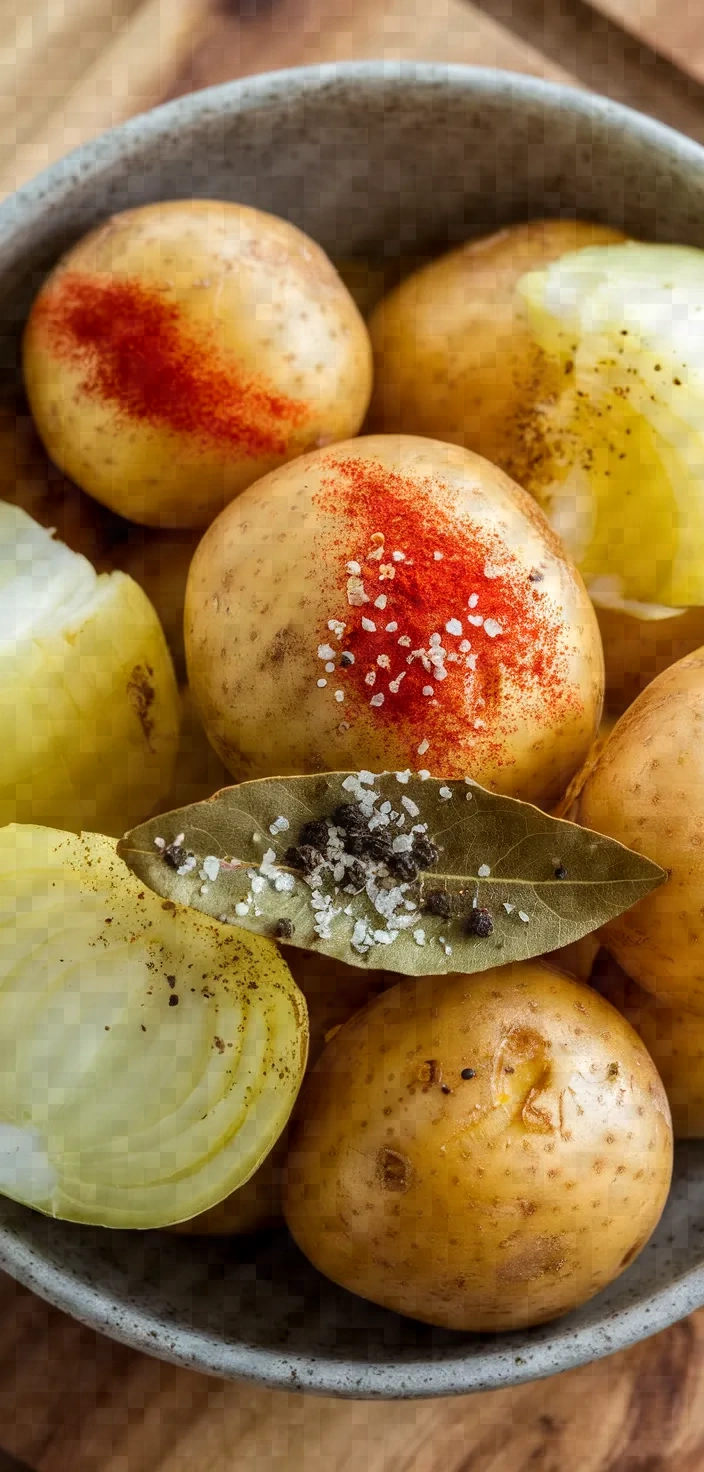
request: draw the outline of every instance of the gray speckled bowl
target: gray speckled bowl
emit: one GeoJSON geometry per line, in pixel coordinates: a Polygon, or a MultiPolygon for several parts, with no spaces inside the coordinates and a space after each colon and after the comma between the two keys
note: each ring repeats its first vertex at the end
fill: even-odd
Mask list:
{"type": "MultiPolygon", "coordinates": [[[[109,212],[160,198],[200,195],[233,198],[289,217],[337,257],[368,252],[392,257],[444,245],[514,219],[563,213],[607,221],[643,237],[704,245],[704,150],[661,126],[599,98],[514,75],[457,67],[373,63],[312,68],[264,76],[187,97],[113,131],[61,162],[0,207],[0,371],[5,381],[16,372],[18,331],[37,283],[60,252],[109,212]]],[[[474,1337],[431,1329],[374,1307],[321,1279],[283,1234],[209,1243],[157,1234],[117,1233],[53,1222],[0,1198],[0,1265],[49,1300],[100,1330],[166,1359],[216,1374],[349,1396],[390,1397],[447,1394],[504,1385],[572,1367],[648,1336],[704,1303],[704,1142],[678,1149],[672,1195],[657,1233],[632,1268],[582,1310],[541,1329],[503,1337],[474,1337]]]]}

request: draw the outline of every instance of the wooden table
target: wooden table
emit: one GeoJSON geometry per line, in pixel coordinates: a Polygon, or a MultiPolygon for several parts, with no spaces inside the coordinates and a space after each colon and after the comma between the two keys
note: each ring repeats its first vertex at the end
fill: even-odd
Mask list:
{"type": "MultiPolygon", "coordinates": [[[[257,1472],[539,1472],[700,1472],[704,1465],[704,1311],[644,1344],[596,1364],[540,1383],[472,1397],[404,1403],[348,1402],[262,1390],[202,1377],[149,1359],[85,1330],[0,1274],[0,1443],[40,1472],[257,1472]]],[[[0,195],[102,128],[180,92],[257,71],[310,62],[373,57],[480,63],[571,81],[625,101],[704,141],[704,0],[368,0],[21,0],[0,0],[0,195]]]]}

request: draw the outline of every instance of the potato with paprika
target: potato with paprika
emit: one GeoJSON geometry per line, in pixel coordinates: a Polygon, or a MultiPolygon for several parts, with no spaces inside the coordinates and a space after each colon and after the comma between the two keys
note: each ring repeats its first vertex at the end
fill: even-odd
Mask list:
{"type": "Polygon", "coordinates": [[[603,658],[596,620],[581,579],[534,501],[494,466],[460,447],[406,436],[374,436],[321,450],[260,480],[227,509],[205,534],[191,565],[186,594],[185,641],[191,691],[212,744],[237,779],[328,770],[422,769],[446,778],[468,775],[499,791],[548,805],[559,797],[586,756],[598,727],[603,694],[603,658]]]}
{"type": "Polygon", "coordinates": [[[672,1166],[672,1135],[667,1099],[653,1062],[631,1026],[597,993],[537,960],[475,975],[407,978],[370,1004],[335,1035],[303,1084],[288,1157],[285,1208],[286,1221],[298,1245],[320,1271],[349,1290],[392,1310],[446,1328],[475,1332],[518,1329],[545,1322],[586,1302],[632,1262],[652,1234],[666,1202],[672,1166]]]}
{"type": "Polygon", "coordinates": [[[36,424],[52,459],[91,495],[130,520],[147,525],[176,528],[206,526],[231,499],[260,476],[312,447],[356,434],[364,416],[371,389],[371,354],[367,331],[355,304],[323,250],[290,223],[260,211],[229,202],[194,199],[155,203],[116,215],[85,237],[64,256],[41,289],[30,314],[24,341],[25,383],[36,424]]]}

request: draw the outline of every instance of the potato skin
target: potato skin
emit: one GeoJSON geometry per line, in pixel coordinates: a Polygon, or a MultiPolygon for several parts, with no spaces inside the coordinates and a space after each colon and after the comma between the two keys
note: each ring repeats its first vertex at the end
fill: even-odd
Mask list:
{"type": "MultiPolygon", "coordinates": [[[[370,436],[315,453],[264,478],[226,509],[205,535],[192,561],[186,593],[185,638],[190,689],[211,741],[236,779],[326,770],[424,768],[443,777],[470,775],[487,786],[540,803],[556,801],[585,757],[598,727],[602,702],[603,658],[594,612],[580,578],[535,503],[497,469],[462,448],[406,436],[370,436]],[[447,736],[432,724],[442,720],[450,678],[434,701],[419,700],[420,714],[409,714],[405,693],[417,678],[415,672],[403,688],[399,717],[389,720],[396,695],[386,694],[386,711],[375,710],[359,664],[353,675],[325,672],[319,650],[338,641],[330,632],[331,616],[343,620],[350,636],[360,612],[348,606],[346,561],[361,555],[356,476],[385,486],[378,496],[379,522],[395,517],[392,489],[400,482],[424,519],[421,532],[407,530],[422,589],[433,590],[437,564],[431,561],[435,521],[452,529],[446,545],[464,550],[464,539],[486,533],[510,560],[537,620],[553,620],[561,685],[536,681],[529,698],[519,689],[520,675],[510,663],[513,632],[507,633],[507,663],[502,666],[486,710],[473,710],[467,694],[447,736]],[[530,574],[538,565],[543,570],[534,588],[530,574]]],[[[477,636],[453,579],[447,608],[442,615],[426,612],[422,596],[417,605],[425,642],[459,607],[469,635],[477,636]]],[[[370,597],[389,589],[387,612],[376,615],[379,637],[396,606],[393,582],[370,583],[370,597]]],[[[394,663],[388,674],[407,669],[408,649],[396,648],[402,626],[386,639],[394,663]]],[[[369,560],[369,579],[380,576],[369,560]]]]}
{"type": "Polygon", "coordinates": [[[704,647],[659,674],[617,723],[577,800],[575,820],[620,842],[657,862],[670,873],[668,881],[600,931],[604,944],[630,977],[666,1004],[704,1015],[704,927],[702,923],[702,889],[704,874],[704,647]]]}
{"type": "Polygon", "coordinates": [[[371,353],[367,330],[352,299],[323,251],[294,226],[263,212],[224,201],[186,200],[149,205],[115,215],[64,255],[35,300],[24,337],[25,382],[34,418],[49,454],[90,495],[134,522],[163,527],[205,527],[230,499],[263,474],[314,445],[355,435],[365,414],[371,388],[371,353]],[[140,375],[132,367],[142,357],[147,369],[140,375]]]}
{"type": "MultiPolygon", "coordinates": [[[[349,1019],[372,998],[393,984],[395,977],[383,971],[366,972],[320,954],[285,945],[283,955],[298,987],[306,997],[310,1033],[309,1040],[308,1067],[312,1066],[320,1055],[331,1032],[349,1019]]],[[[249,1180],[218,1205],[171,1230],[190,1235],[246,1234],[273,1226],[281,1221],[283,1212],[282,1196],[290,1126],[286,1126],[271,1152],[249,1180]]]]}
{"type": "Polygon", "coordinates": [[[556,391],[562,377],[536,343],[515,288],[521,277],[577,249],[624,240],[623,234],[606,226],[558,219],[531,221],[467,243],[417,271],[383,299],[370,318],[369,328],[374,352],[374,386],[369,423],[373,430],[425,435],[466,446],[497,464],[527,489],[531,488],[531,454],[524,437],[537,404],[556,391]]]}
{"type": "Polygon", "coordinates": [[[396,1311],[440,1326],[468,1331],[510,1330],[542,1323],[588,1300],[633,1260],[651,1234],[665,1204],[671,1174],[672,1140],[667,1099],[652,1061],[628,1023],[595,992],[540,962],[527,962],[468,977],[406,978],[347,1023],[329,1044],[303,1084],[288,1159],[284,1215],[297,1243],[318,1269],[353,1292],[396,1311]]]}
{"type": "Polygon", "coordinates": [[[704,1138],[704,1017],[679,1009],[666,1006],[628,977],[608,953],[602,950],[599,962],[593,973],[593,984],[627,1019],[643,1041],[655,1064],[666,1091],[671,1111],[674,1139],[704,1138]]]}

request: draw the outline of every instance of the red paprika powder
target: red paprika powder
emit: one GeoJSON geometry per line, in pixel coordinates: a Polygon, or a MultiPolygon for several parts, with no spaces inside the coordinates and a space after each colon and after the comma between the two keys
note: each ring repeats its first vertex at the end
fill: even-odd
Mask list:
{"type": "Polygon", "coordinates": [[[303,425],[309,416],[305,404],[276,393],[264,380],[246,374],[226,360],[214,344],[188,330],[178,305],[160,292],[134,280],[92,276],[65,270],[48,283],[35,303],[32,321],[53,356],[82,371],[81,392],[110,404],[130,419],[178,434],[213,441],[246,457],[286,455],[290,433],[303,425]]]}
{"type": "Polygon", "coordinates": [[[338,621],[339,657],[334,683],[344,692],[344,716],[348,722],[363,705],[381,723],[409,730],[412,765],[428,748],[434,765],[443,754],[448,771],[459,748],[481,749],[482,761],[513,764],[506,738],[528,719],[550,728],[581,704],[569,681],[569,638],[559,608],[541,588],[542,572],[528,568],[506,546],[498,530],[456,517],[452,493],[442,483],[408,477],[367,460],[330,458],[328,478],[318,498],[321,509],[344,518],[345,528],[339,538],[339,597],[328,630],[338,621]]]}

